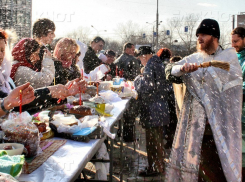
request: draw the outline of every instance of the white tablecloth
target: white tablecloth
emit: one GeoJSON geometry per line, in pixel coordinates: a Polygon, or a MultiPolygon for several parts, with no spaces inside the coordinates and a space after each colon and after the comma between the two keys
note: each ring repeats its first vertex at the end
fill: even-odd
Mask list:
{"type": "MultiPolygon", "coordinates": [[[[65,182],[72,181],[77,178],[77,176],[82,170],[85,166],[88,161],[92,158],[101,145],[105,138],[105,137],[101,139],[91,140],[87,143],[79,142],[71,140],[67,140],[66,144],[57,150],[53,155],[49,157],[47,161],[42,164],[38,169],[34,171],[30,174],[21,174],[18,180],[20,181],[47,182],[65,182]]],[[[112,111],[111,110],[112,117],[107,118],[111,126],[119,119],[121,118],[129,100],[130,99],[126,99],[118,102],[113,102],[114,107],[112,111]]],[[[55,138],[58,139],[60,138],[55,138]]]]}

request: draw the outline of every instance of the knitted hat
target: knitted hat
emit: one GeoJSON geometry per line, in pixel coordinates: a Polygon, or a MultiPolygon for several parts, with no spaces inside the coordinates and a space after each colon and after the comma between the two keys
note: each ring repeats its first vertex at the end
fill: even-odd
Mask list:
{"type": "Polygon", "coordinates": [[[139,48],[137,52],[137,55],[136,56],[144,55],[149,54],[153,54],[156,52],[152,51],[152,50],[150,46],[143,46],[139,47],[139,48]]]}
{"type": "Polygon", "coordinates": [[[196,31],[196,37],[197,35],[197,34],[201,33],[205,34],[210,35],[219,39],[220,37],[220,32],[219,25],[217,21],[212,19],[204,19],[200,24],[196,31]]]}

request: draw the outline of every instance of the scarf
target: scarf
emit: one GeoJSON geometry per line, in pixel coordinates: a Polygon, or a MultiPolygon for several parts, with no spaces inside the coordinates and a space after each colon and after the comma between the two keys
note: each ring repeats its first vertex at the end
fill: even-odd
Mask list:
{"type": "Polygon", "coordinates": [[[28,44],[31,44],[31,41],[35,40],[30,38],[29,38],[25,38],[16,44],[17,45],[13,48],[12,53],[13,58],[16,62],[17,61],[19,62],[15,64],[12,66],[12,68],[10,76],[13,80],[15,79],[15,75],[17,70],[20,66],[25,66],[32,69],[33,70],[37,72],[40,72],[40,70],[35,67],[27,58],[26,52],[28,44]]]}

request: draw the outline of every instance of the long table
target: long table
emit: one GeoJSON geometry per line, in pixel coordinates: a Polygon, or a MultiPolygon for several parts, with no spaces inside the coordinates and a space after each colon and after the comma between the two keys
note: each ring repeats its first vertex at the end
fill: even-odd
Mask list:
{"type": "MultiPolygon", "coordinates": [[[[41,165],[38,169],[34,171],[30,174],[21,174],[18,180],[20,181],[47,182],[56,182],[58,181],[63,182],[74,181],[80,175],[82,170],[90,159],[92,158],[106,138],[106,136],[102,137],[104,138],[99,139],[91,140],[87,143],[79,142],[71,140],[67,140],[66,144],[60,148],[41,165]]],[[[111,103],[115,106],[111,112],[114,116],[106,118],[109,123],[111,127],[118,121],[122,118],[124,110],[128,107],[129,99],[125,99],[120,101],[111,103]]],[[[60,139],[59,137],[54,139],[60,139]]],[[[109,156],[113,157],[112,155],[109,156]]],[[[112,170],[112,165],[111,168],[112,170]]]]}

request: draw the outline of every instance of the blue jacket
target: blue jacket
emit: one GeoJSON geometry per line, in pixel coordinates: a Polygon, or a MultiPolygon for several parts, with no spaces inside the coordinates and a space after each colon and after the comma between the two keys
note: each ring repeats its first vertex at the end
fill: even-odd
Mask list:
{"type": "Polygon", "coordinates": [[[169,84],[166,80],[165,73],[165,67],[161,60],[157,56],[153,56],[147,63],[144,70],[143,75],[137,77],[134,83],[137,91],[139,95],[140,107],[140,112],[141,116],[140,120],[145,128],[154,127],[163,126],[169,124],[169,117],[168,94],[169,84]]]}
{"type": "Polygon", "coordinates": [[[238,59],[242,69],[243,83],[243,94],[245,94],[245,49],[243,49],[243,50],[237,53],[238,59]]]}

